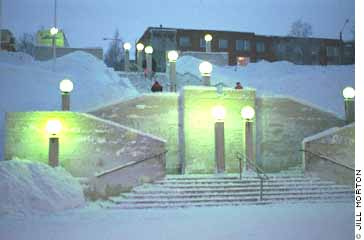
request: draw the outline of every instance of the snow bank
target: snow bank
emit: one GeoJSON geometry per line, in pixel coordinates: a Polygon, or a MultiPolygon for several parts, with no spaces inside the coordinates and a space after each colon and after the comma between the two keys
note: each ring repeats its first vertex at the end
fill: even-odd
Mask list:
{"type": "Polygon", "coordinates": [[[0,161],[0,190],[1,194],[0,201],[0,215],[29,215],[35,213],[47,213],[83,206],[85,202],[81,186],[78,181],[61,167],[53,168],[41,163],[32,162],[24,160],[13,160],[9,161],[0,161]]]}
{"type": "MultiPolygon", "coordinates": [[[[331,66],[322,66],[296,65],[292,63],[283,61],[270,63],[265,61],[261,61],[257,63],[251,63],[244,67],[240,67],[230,66],[222,67],[214,65],[210,84],[214,85],[221,82],[230,87],[234,87],[237,82],[241,82],[244,87],[251,87],[256,89],[258,96],[274,96],[279,95],[290,96],[303,101],[309,102],[327,111],[336,113],[344,117],[344,106],[342,94],[343,88],[347,86],[354,86],[355,78],[355,65],[331,66]]],[[[200,76],[198,67],[202,60],[189,56],[184,56],[177,60],[177,72],[182,74],[189,73],[199,77],[200,76]]]]}
{"type": "Polygon", "coordinates": [[[138,93],[128,79],[120,79],[116,72],[108,67],[100,60],[89,54],[82,52],[75,52],[64,56],[57,59],[55,72],[52,71],[52,61],[43,62],[35,61],[28,55],[23,53],[14,53],[2,52],[0,55],[0,161],[2,158],[2,153],[4,137],[4,113],[12,111],[56,110],[60,109],[61,101],[59,89],[59,81],[65,78],[70,78],[74,84],[74,89],[71,95],[71,109],[78,111],[85,111],[118,101],[136,96],[138,93]]]}

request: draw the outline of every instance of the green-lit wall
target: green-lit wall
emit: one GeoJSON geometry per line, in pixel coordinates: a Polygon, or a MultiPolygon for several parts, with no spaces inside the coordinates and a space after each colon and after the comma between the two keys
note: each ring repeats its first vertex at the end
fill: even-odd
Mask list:
{"type": "MultiPolygon", "coordinates": [[[[180,114],[183,114],[181,120],[180,127],[180,141],[185,150],[181,154],[181,160],[184,164],[185,173],[216,173],[214,127],[215,121],[211,112],[213,107],[219,105],[224,106],[226,114],[224,122],[225,128],[225,166],[226,172],[239,172],[239,164],[236,158],[236,152],[245,152],[245,142],[244,135],[245,131],[244,124],[240,113],[242,108],[249,105],[255,108],[255,89],[250,89],[238,90],[225,88],[222,94],[218,94],[215,87],[194,87],[185,87],[181,95],[181,103],[180,114]]],[[[255,130],[253,135],[255,136],[255,130]]]]}
{"type": "Polygon", "coordinates": [[[76,176],[88,177],[93,175],[98,172],[104,171],[128,162],[140,160],[145,158],[165,151],[165,141],[159,138],[103,120],[87,114],[71,112],[21,112],[17,113],[7,113],[6,118],[6,132],[5,159],[9,160],[17,158],[33,160],[48,163],[48,135],[45,130],[46,124],[49,119],[57,119],[61,121],[62,125],[62,130],[59,135],[60,157],[60,164],[76,176]]]}
{"type": "MultiPolygon", "coordinates": [[[[52,35],[50,34],[50,30],[45,30],[41,31],[38,31],[37,34],[37,43],[38,45],[47,46],[52,46],[53,42],[52,39],[52,35]]],[[[60,30],[59,30],[57,34],[56,33],[55,44],[58,47],[65,47],[64,34],[64,32],[60,30]]]]}

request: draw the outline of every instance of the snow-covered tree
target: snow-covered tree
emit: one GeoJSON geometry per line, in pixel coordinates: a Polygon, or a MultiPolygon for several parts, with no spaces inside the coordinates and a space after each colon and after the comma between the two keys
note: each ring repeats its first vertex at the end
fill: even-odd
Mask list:
{"type": "Polygon", "coordinates": [[[105,64],[109,67],[113,67],[116,70],[121,70],[122,63],[124,55],[124,51],[122,45],[123,45],[123,41],[121,37],[120,36],[118,29],[116,29],[113,38],[109,41],[111,41],[107,50],[104,56],[104,60],[105,64]]]}
{"type": "Polygon", "coordinates": [[[27,33],[22,33],[24,34],[20,36],[16,42],[16,47],[17,51],[26,53],[32,56],[34,56],[35,40],[35,34],[27,33]]]}
{"type": "Polygon", "coordinates": [[[313,33],[312,26],[310,23],[306,22],[304,22],[300,19],[295,21],[294,21],[291,26],[290,32],[288,34],[289,36],[298,37],[308,37],[312,36],[313,33]]]}

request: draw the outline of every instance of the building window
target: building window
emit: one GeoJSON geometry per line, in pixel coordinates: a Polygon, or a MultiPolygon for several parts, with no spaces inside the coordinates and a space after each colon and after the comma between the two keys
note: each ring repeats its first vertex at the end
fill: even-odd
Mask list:
{"type": "Polygon", "coordinates": [[[200,48],[205,48],[206,46],[206,42],[204,38],[200,38],[200,48]]]}
{"type": "Polygon", "coordinates": [[[227,49],[228,47],[228,40],[224,39],[219,39],[219,48],[222,49],[227,49]]]}
{"type": "Polygon", "coordinates": [[[257,42],[256,45],[256,50],[258,53],[262,53],[265,52],[265,43],[263,42],[257,42]]]}
{"type": "Polygon", "coordinates": [[[326,49],[327,53],[327,56],[330,57],[335,57],[339,56],[339,54],[338,47],[330,46],[329,45],[326,49]]]}
{"type": "Polygon", "coordinates": [[[181,36],[179,39],[179,46],[182,47],[187,47],[191,46],[191,42],[189,37],[185,36],[181,36]]]}
{"type": "Polygon", "coordinates": [[[248,40],[236,40],[236,50],[241,51],[249,51],[250,49],[250,41],[248,40]]]}

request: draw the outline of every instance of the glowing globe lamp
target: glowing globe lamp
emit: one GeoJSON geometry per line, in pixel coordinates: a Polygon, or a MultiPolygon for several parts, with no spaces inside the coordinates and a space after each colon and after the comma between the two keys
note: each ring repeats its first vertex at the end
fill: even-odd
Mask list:
{"type": "Polygon", "coordinates": [[[53,120],[48,120],[47,124],[46,125],[46,130],[49,135],[55,135],[59,134],[62,129],[62,125],[60,121],[56,119],[51,119],[53,120]]]}
{"type": "Polygon", "coordinates": [[[66,93],[70,93],[73,89],[73,85],[72,81],[68,79],[65,79],[61,81],[59,87],[61,91],[61,92],[66,93]]]}
{"type": "Polygon", "coordinates": [[[255,115],[255,111],[254,108],[251,107],[251,106],[247,106],[243,108],[242,107],[241,114],[242,118],[246,120],[251,120],[253,119],[255,115]]]}
{"type": "Polygon", "coordinates": [[[208,76],[210,75],[212,71],[212,67],[211,63],[207,62],[208,61],[203,61],[199,66],[199,70],[201,74],[201,75],[208,76]]]}
{"type": "Polygon", "coordinates": [[[168,60],[171,62],[176,62],[176,61],[178,58],[178,52],[174,50],[170,51],[168,53],[168,60]]]}
{"type": "Polygon", "coordinates": [[[136,45],[137,51],[142,51],[144,49],[144,45],[141,43],[139,43],[136,45]]]}
{"type": "Polygon", "coordinates": [[[206,34],[204,37],[205,41],[209,42],[212,41],[212,35],[210,34],[206,34]]]}
{"type": "Polygon", "coordinates": [[[147,48],[146,46],[144,50],[146,54],[152,54],[153,53],[153,49],[152,46],[147,46],[147,48]]]}
{"type": "Polygon", "coordinates": [[[50,32],[52,36],[53,36],[57,34],[59,30],[57,28],[53,27],[50,29],[50,32]]]}
{"type": "Polygon", "coordinates": [[[131,48],[131,44],[129,42],[125,42],[127,43],[124,43],[123,48],[126,50],[130,50],[131,48]]]}
{"type": "Polygon", "coordinates": [[[221,106],[215,106],[212,110],[212,114],[216,121],[223,121],[225,117],[225,108],[221,106]]]}
{"type": "Polygon", "coordinates": [[[351,87],[346,87],[343,91],[343,95],[345,99],[353,99],[355,96],[355,90],[351,87]]]}

